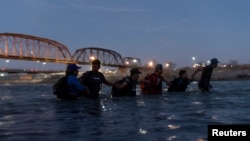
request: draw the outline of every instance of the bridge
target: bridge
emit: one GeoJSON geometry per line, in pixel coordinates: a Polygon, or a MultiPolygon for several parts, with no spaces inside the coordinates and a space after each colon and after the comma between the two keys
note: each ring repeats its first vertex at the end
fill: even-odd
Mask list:
{"type": "Polygon", "coordinates": [[[142,66],[141,60],[139,58],[131,57],[125,57],[123,58],[123,62],[124,62],[126,66],[131,67],[138,67],[142,66]]]}
{"type": "Polygon", "coordinates": [[[39,61],[57,63],[62,63],[66,64],[71,63],[75,63],[83,65],[91,64],[91,59],[98,59],[102,62],[102,66],[105,66],[123,68],[134,67],[136,63],[127,63],[132,61],[137,60],[138,61],[136,67],[140,67],[141,63],[139,58],[127,57],[123,58],[120,54],[115,51],[107,49],[95,47],[90,47],[78,49],[72,55],[67,47],[61,43],[50,39],[34,36],[22,34],[14,33],[0,33],[0,58],[12,59],[16,60],[39,61]]]}
{"type": "Polygon", "coordinates": [[[97,58],[98,59],[100,60],[102,65],[104,66],[117,67],[126,67],[124,64],[122,56],[118,53],[114,51],[107,49],[100,48],[96,47],[89,47],[87,48],[77,49],[74,54],[73,57],[75,61],[79,64],[85,65],[86,64],[90,64],[92,60],[97,58]]]}
{"type": "Polygon", "coordinates": [[[4,58],[11,59],[19,60],[38,61],[50,62],[61,63],[71,63],[75,62],[70,52],[66,46],[56,41],[44,38],[33,36],[21,34],[11,33],[1,33],[0,36],[0,58],[4,58]]]}

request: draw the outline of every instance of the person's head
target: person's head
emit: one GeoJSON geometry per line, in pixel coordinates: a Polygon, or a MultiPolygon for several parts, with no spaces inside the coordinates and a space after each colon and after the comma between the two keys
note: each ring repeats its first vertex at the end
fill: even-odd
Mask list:
{"type": "Polygon", "coordinates": [[[159,75],[161,75],[163,72],[163,68],[162,64],[157,64],[155,67],[155,73],[159,75]]]}
{"type": "Polygon", "coordinates": [[[130,75],[134,80],[138,80],[139,78],[139,74],[141,74],[141,72],[136,68],[134,68],[130,70],[130,75]]]}
{"type": "Polygon", "coordinates": [[[179,76],[183,78],[186,78],[187,76],[186,70],[180,70],[179,72],[179,76]]]}
{"type": "Polygon", "coordinates": [[[75,64],[68,64],[67,67],[66,71],[66,75],[76,75],[77,77],[78,73],[78,70],[82,67],[80,67],[75,64]]]}
{"type": "Polygon", "coordinates": [[[210,61],[211,64],[214,68],[217,67],[217,64],[220,63],[217,58],[212,58],[210,61]]]}
{"type": "Polygon", "coordinates": [[[100,68],[101,64],[100,60],[96,59],[92,61],[92,71],[98,72],[100,68]]]}

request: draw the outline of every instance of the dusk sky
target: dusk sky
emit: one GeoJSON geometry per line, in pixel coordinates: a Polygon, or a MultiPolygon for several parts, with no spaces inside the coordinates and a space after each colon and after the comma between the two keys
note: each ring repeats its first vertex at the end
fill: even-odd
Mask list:
{"type": "Polygon", "coordinates": [[[222,63],[227,63],[234,59],[240,64],[250,64],[250,57],[249,53],[250,49],[250,0],[0,0],[0,14],[1,20],[0,32],[18,33],[42,37],[57,41],[67,46],[70,50],[72,54],[76,49],[88,47],[98,47],[113,50],[119,53],[124,57],[135,57],[140,58],[143,64],[153,59],[160,63],[164,63],[168,61],[175,63],[179,67],[192,65],[192,57],[195,56],[197,61],[206,61],[215,57],[222,63]]]}

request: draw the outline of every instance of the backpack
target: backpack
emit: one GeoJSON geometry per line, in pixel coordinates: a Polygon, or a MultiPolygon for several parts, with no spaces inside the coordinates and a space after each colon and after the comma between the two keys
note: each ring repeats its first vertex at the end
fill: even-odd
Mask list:
{"type": "Polygon", "coordinates": [[[130,81],[131,83],[131,79],[130,77],[126,77],[120,80],[115,82],[115,84],[121,84],[127,80],[125,79],[129,79],[129,81],[127,85],[127,87],[126,85],[123,89],[119,89],[114,86],[112,86],[112,88],[111,92],[112,96],[135,96],[136,94],[137,93],[133,93],[131,89],[131,85],[130,81]]]}
{"type": "Polygon", "coordinates": [[[60,78],[53,86],[53,94],[57,96],[58,98],[63,99],[67,98],[69,95],[69,88],[67,80],[68,77],[66,76],[64,76],[60,78]]]}

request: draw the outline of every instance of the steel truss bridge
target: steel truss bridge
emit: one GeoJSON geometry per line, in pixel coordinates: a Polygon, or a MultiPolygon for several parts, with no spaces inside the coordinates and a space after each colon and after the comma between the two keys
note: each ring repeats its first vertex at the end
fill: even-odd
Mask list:
{"type": "Polygon", "coordinates": [[[94,47],[89,47],[87,48],[77,49],[74,54],[73,57],[75,61],[79,64],[90,64],[92,60],[98,58],[103,66],[118,67],[127,67],[124,64],[122,57],[120,54],[114,51],[107,49],[100,48],[94,47]]]}
{"type": "Polygon", "coordinates": [[[118,67],[122,68],[123,67],[134,67],[134,64],[132,65],[125,64],[125,62],[135,60],[139,61],[137,66],[140,67],[141,63],[139,58],[126,57],[124,58],[118,53],[114,51],[107,49],[95,47],[89,47],[76,50],[72,56],[68,48],[64,45],[56,41],[45,38],[34,36],[22,34],[12,33],[0,33],[0,58],[12,59],[16,60],[39,61],[57,63],[65,63],[63,64],[74,63],[81,64],[83,65],[90,64],[92,59],[96,58],[100,60],[103,66],[118,67]]]}

